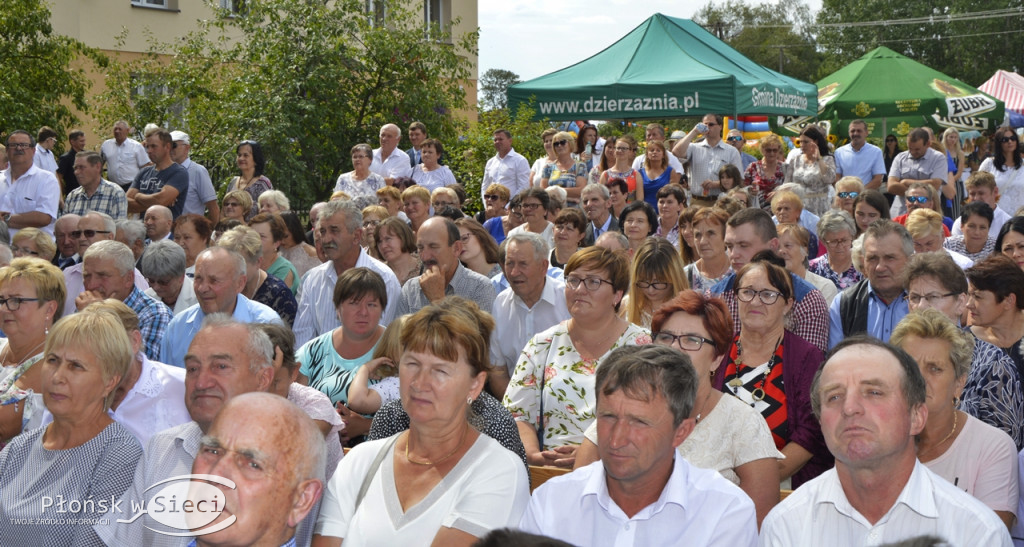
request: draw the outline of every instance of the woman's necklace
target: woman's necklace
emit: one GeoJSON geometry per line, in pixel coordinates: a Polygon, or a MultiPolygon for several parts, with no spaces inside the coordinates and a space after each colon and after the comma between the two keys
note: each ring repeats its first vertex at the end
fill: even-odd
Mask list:
{"type": "Polygon", "coordinates": [[[7,344],[4,349],[7,355],[10,356],[10,360],[5,358],[2,362],[12,362],[13,364],[8,366],[19,366],[36,353],[45,343],[45,337],[44,340],[28,351],[25,355],[20,358],[16,357],[10,343],[7,344]]]}
{"type": "MultiPolygon", "coordinates": [[[[701,405],[700,409],[704,409],[706,406],[712,394],[712,390],[709,389],[707,394],[704,399],[701,405]]],[[[698,413],[695,420],[696,423],[700,423],[703,417],[703,413],[698,413]]]]}
{"type": "Polygon", "coordinates": [[[437,465],[445,461],[450,458],[459,450],[463,443],[469,427],[468,424],[463,430],[463,431],[458,444],[451,452],[439,459],[433,462],[427,461],[417,461],[411,458],[409,450],[409,446],[411,443],[411,433],[407,441],[405,452],[405,456],[408,462],[418,465],[429,466],[437,465]]]}
{"type": "MultiPolygon", "coordinates": [[[[773,368],[775,364],[774,358],[783,337],[779,337],[775,347],[769,357],[767,362],[768,364],[767,369],[764,373],[762,378],[760,387],[755,388],[751,393],[751,398],[756,402],[762,401],[766,395],[764,388],[773,368]]],[[[734,361],[736,368],[736,377],[729,381],[728,384],[733,389],[734,395],[743,384],[741,376],[741,367],[743,363],[743,351],[741,341],[737,338],[737,357],[734,361]]]]}
{"type": "Polygon", "coordinates": [[[952,437],[955,432],[956,432],[958,420],[958,411],[954,410],[954,416],[953,425],[951,430],[942,440],[928,448],[922,451],[919,451],[918,455],[919,457],[937,448],[943,444],[952,437]]]}

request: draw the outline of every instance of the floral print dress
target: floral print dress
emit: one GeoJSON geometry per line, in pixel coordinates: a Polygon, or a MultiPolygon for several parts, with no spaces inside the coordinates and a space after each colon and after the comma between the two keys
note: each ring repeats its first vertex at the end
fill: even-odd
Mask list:
{"type": "Polygon", "coordinates": [[[568,333],[567,320],[536,335],[526,344],[512,377],[503,403],[516,420],[531,423],[540,433],[540,450],[546,450],[554,447],[582,443],[584,432],[593,420],[596,405],[595,386],[596,369],[612,350],[625,345],[644,345],[651,342],[650,331],[630,323],[608,351],[598,359],[583,359],[574,346],[568,333]]]}

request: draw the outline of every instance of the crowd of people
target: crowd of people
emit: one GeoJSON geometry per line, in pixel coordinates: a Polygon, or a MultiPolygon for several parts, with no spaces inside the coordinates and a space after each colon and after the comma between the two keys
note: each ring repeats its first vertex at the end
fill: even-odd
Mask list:
{"type": "Polygon", "coordinates": [[[514,150],[511,132],[497,128],[480,187],[483,210],[468,212],[466,190],[445,163],[444,145],[419,121],[409,125],[407,151],[397,124],[380,127],[379,147],[359,143],[351,148],[352,170],[339,175],[329,199],[301,212],[267,176],[264,150],[255,140],[237,143],[235,175],[219,196],[206,168],[190,159],[190,135],[151,126],[138,143],[122,120],[95,153],[75,130],[66,155],[53,159],[54,130],[10,132],[0,159],[0,543],[24,545],[670,545],[863,545],[918,539],[926,544],[1024,545],[1024,209],[1024,164],[1018,133],[1004,126],[965,149],[957,132],[918,128],[874,146],[865,121],[849,122],[847,144],[833,148],[821,126],[805,125],[791,150],[773,133],[749,144],[716,113],[684,132],[649,124],[642,145],[629,135],[602,138],[594,125],[537,135],[546,153],[532,163],[514,150]],[[155,489],[176,480],[193,511],[153,507],[155,489]],[[538,487],[530,477],[539,467],[563,472],[538,487]]]}

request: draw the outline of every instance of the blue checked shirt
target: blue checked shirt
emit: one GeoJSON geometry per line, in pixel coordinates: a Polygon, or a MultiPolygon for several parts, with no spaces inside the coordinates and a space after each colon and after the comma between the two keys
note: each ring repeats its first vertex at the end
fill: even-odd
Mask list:
{"type": "Polygon", "coordinates": [[[160,343],[173,316],[169,308],[161,302],[146,295],[134,286],[132,292],[124,301],[126,305],[135,311],[139,319],[139,325],[144,345],[144,353],[152,360],[158,360],[160,356],[160,343]]]}
{"type": "Polygon", "coordinates": [[[107,214],[116,220],[126,219],[127,211],[126,193],[117,185],[102,178],[101,182],[91,197],[87,196],[82,186],[70,191],[65,201],[65,214],[85,215],[88,211],[95,211],[107,214]]]}

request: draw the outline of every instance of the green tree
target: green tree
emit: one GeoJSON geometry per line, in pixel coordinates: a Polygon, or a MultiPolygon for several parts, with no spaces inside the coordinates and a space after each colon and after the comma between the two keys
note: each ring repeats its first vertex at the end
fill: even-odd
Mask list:
{"type": "Polygon", "coordinates": [[[15,129],[24,129],[34,134],[39,127],[47,124],[62,135],[78,121],[71,107],[84,112],[87,108],[86,99],[89,83],[84,74],[84,67],[91,63],[104,66],[107,59],[95,50],[71,38],[54,34],[50,21],[50,9],[41,0],[19,0],[6,3],[0,13],[0,133],[6,134],[15,129]]]}
{"type": "Polygon", "coordinates": [[[825,57],[817,77],[823,77],[853,61],[869,51],[883,45],[932,68],[976,86],[987,80],[997,69],[1018,70],[1024,67],[1024,16],[1019,10],[1019,0],[951,0],[943,3],[925,2],[893,2],[886,0],[866,0],[859,2],[836,0],[823,0],[823,5],[817,16],[818,25],[842,25],[838,26],[819,26],[817,36],[825,57]],[[990,16],[978,13],[1010,9],[1016,10],[1013,14],[990,16]],[[880,20],[897,21],[893,24],[853,25],[880,20]],[[923,18],[921,22],[910,24],[899,24],[900,19],[923,18]]]}
{"type": "Polygon", "coordinates": [[[507,107],[507,88],[512,85],[520,82],[520,77],[515,73],[507,70],[491,68],[487,70],[480,78],[480,89],[481,93],[480,106],[482,110],[503,109],[507,107]]]}
{"type": "Polygon", "coordinates": [[[268,161],[267,176],[301,206],[329,194],[338,175],[351,169],[349,149],[359,142],[375,143],[380,125],[391,122],[404,126],[416,119],[426,124],[431,134],[448,143],[465,125],[454,113],[466,106],[462,86],[471,76],[468,56],[476,51],[476,33],[453,37],[448,29],[423,26],[421,11],[402,1],[375,0],[374,6],[384,19],[367,14],[365,1],[251,0],[240,15],[197,22],[197,30],[170,45],[151,40],[151,53],[143,59],[115,66],[107,76],[108,91],[102,99],[103,123],[125,116],[139,126],[149,121],[189,131],[197,159],[210,167],[215,182],[223,187],[234,173],[234,148],[239,141],[252,138],[262,143],[268,161]]]}
{"type": "Polygon", "coordinates": [[[801,1],[755,4],[738,0],[727,0],[724,4],[708,3],[695,14],[694,20],[748,58],[762,65],[787,75],[804,81],[813,82],[820,59],[811,30],[813,26],[813,18],[807,5],[801,1]]]}

